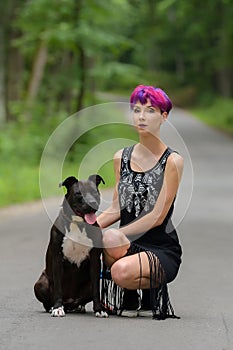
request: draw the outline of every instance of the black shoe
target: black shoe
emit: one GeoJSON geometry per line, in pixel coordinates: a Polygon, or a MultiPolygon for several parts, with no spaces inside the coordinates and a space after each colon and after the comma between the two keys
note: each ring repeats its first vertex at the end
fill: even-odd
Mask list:
{"type": "Polygon", "coordinates": [[[142,292],[142,297],[141,306],[139,310],[138,311],[138,316],[141,317],[152,317],[153,315],[151,307],[150,298],[150,289],[143,289],[142,292]]]}
{"type": "Polygon", "coordinates": [[[134,310],[138,309],[139,305],[139,296],[137,290],[131,290],[125,289],[124,292],[123,298],[123,302],[122,307],[129,310],[134,310]]]}
{"type": "Polygon", "coordinates": [[[151,308],[150,295],[150,289],[143,289],[142,292],[142,298],[141,305],[141,309],[148,310],[152,309],[151,308]]]}
{"type": "Polygon", "coordinates": [[[136,317],[138,316],[139,300],[139,296],[137,292],[137,290],[131,290],[125,289],[124,291],[122,307],[121,306],[120,316],[125,317],[136,317]]]}

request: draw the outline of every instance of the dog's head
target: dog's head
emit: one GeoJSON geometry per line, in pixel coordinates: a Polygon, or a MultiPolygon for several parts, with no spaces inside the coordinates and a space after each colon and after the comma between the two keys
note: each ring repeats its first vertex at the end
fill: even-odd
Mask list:
{"type": "Polygon", "coordinates": [[[76,179],[73,175],[67,178],[58,186],[65,186],[67,190],[63,204],[63,209],[66,215],[71,218],[73,215],[77,216],[81,216],[87,223],[92,224],[96,223],[96,218],[95,213],[98,209],[100,202],[100,195],[98,187],[101,182],[105,184],[104,179],[99,175],[95,174],[89,176],[88,180],[81,180],[76,179]]]}

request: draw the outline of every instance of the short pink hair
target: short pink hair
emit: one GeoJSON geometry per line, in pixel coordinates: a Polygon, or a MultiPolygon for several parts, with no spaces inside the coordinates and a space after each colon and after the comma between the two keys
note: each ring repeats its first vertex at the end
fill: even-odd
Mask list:
{"type": "Polygon", "coordinates": [[[131,107],[139,101],[142,104],[146,104],[148,99],[150,100],[152,106],[154,107],[158,107],[161,111],[161,112],[165,112],[169,113],[172,108],[172,103],[169,97],[168,96],[162,89],[158,88],[152,86],[138,85],[134,90],[131,95],[130,100],[131,107]]]}

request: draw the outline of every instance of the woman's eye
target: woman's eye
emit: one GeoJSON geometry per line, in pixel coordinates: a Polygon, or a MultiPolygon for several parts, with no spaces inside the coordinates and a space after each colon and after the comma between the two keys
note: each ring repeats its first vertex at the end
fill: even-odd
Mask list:
{"type": "Polygon", "coordinates": [[[140,109],[138,108],[134,108],[133,112],[134,110],[134,113],[140,113],[140,109]]]}
{"type": "Polygon", "coordinates": [[[150,113],[154,113],[156,111],[152,108],[149,108],[145,110],[147,111],[145,112],[150,113]]]}

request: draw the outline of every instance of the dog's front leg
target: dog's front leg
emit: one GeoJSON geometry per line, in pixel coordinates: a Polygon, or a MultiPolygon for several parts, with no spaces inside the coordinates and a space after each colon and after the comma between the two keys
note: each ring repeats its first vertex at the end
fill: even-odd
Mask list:
{"type": "Polygon", "coordinates": [[[97,248],[93,248],[90,253],[90,274],[92,286],[93,305],[93,309],[97,317],[108,317],[108,314],[102,310],[102,307],[100,301],[100,278],[101,264],[100,257],[101,253],[101,249],[97,248]]]}
{"type": "Polygon", "coordinates": [[[62,284],[64,270],[63,269],[63,255],[61,249],[61,245],[56,243],[55,247],[54,245],[53,266],[53,271],[54,291],[54,305],[52,308],[51,316],[56,317],[61,317],[65,316],[64,308],[62,304],[62,299],[63,295],[62,284]]]}

